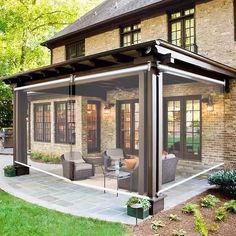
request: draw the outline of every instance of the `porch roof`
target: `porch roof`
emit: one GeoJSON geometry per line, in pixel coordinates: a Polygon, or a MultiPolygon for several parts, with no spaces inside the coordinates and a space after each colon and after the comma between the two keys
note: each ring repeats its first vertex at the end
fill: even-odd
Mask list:
{"type": "Polygon", "coordinates": [[[155,63],[163,64],[172,67],[186,71],[214,78],[220,80],[236,78],[236,69],[183,49],[161,40],[155,40],[130,46],[107,51],[91,55],[77,58],[63,62],[46,66],[32,70],[0,78],[2,80],[9,84],[15,84],[19,87],[23,86],[27,84],[38,83],[51,80],[59,79],[66,75],[75,74],[84,75],[93,72],[93,73],[131,66],[143,64],[149,61],[155,63]]]}

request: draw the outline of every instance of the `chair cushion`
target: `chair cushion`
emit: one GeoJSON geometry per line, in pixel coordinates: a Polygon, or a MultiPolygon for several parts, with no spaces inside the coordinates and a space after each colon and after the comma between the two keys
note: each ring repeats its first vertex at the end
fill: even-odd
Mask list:
{"type": "Polygon", "coordinates": [[[135,167],[138,161],[138,159],[136,158],[132,159],[125,159],[124,162],[124,168],[127,170],[133,170],[135,167]]]}
{"type": "Polygon", "coordinates": [[[92,169],[92,165],[91,164],[83,163],[76,163],[76,170],[87,170],[92,169]]]}

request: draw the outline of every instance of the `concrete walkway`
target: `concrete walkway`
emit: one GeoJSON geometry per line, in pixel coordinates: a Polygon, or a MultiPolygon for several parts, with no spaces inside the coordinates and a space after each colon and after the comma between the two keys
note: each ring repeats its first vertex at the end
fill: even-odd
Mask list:
{"type": "MultiPolygon", "coordinates": [[[[11,178],[5,178],[2,170],[5,165],[12,164],[12,157],[8,155],[0,155],[0,188],[5,191],[15,196],[23,199],[29,202],[48,208],[78,216],[97,218],[98,219],[129,224],[135,224],[135,219],[126,215],[126,203],[129,197],[121,194],[117,198],[115,194],[108,193],[104,194],[103,191],[95,190],[90,188],[78,186],[60,179],[50,176],[46,174],[31,170],[30,175],[11,178]]],[[[205,179],[195,179],[166,192],[168,196],[165,200],[165,210],[175,206],[204,191],[210,187],[205,179]]],[[[52,170],[59,165],[51,165],[32,162],[30,164],[33,166],[44,169],[52,170]]],[[[179,177],[176,181],[182,180],[179,177]]]]}

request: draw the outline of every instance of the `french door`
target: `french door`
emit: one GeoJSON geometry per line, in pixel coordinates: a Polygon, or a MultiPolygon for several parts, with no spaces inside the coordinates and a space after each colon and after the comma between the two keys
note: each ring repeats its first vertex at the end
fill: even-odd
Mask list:
{"type": "Polygon", "coordinates": [[[202,115],[201,102],[201,96],[188,96],[186,97],[172,97],[164,99],[164,149],[170,153],[174,153],[178,158],[186,159],[201,160],[201,136],[202,130],[201,119],[202,115]]]}
{"type": "Polygon", "coordinates": [[[138,100],[127,100],[125,101],[118,101],[118,104],[117,109],[118,107],[117,116],[118,120],[117,125],[118,123],[117,130],[117,146],[121,148],[125,151],[126,154],[134,155],[138,155],[139,145],[139,105],[138,100]]]}

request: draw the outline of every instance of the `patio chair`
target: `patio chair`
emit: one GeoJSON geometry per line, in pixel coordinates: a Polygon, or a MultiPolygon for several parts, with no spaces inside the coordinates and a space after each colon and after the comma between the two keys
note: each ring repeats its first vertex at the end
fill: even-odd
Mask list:
{"type": "MultiPolygon", "coordinates": [[[[175,181],[177,164],[178,164],[178,158],[173,155],[170,154],[166,156],[168,157],[162,159],[162,184],[165,184],[169,182],[175,181]]],[[[119,188],[129,190],[133,192],[137,192],[138,190],[138,185],[139,167],[139,163],[138,161],[136,165],[134,168],[131,172],[131,177],[126,179],[123,179],[119,180],[119,188]],[[132,183],[129,182],[132,181],[132,183]],[[130,188],[131,185],[131,190],[130,188]]]]}
{"type": "Polygon", "coordinates": [[[66,153],[61,156],[63,171],[63,176],[71,180],[79,180],[88,178],[92,176],[94,176],[94,166],[85,162],[83,157],[81,153],[78,151],[76,152],[66,153]]]}

